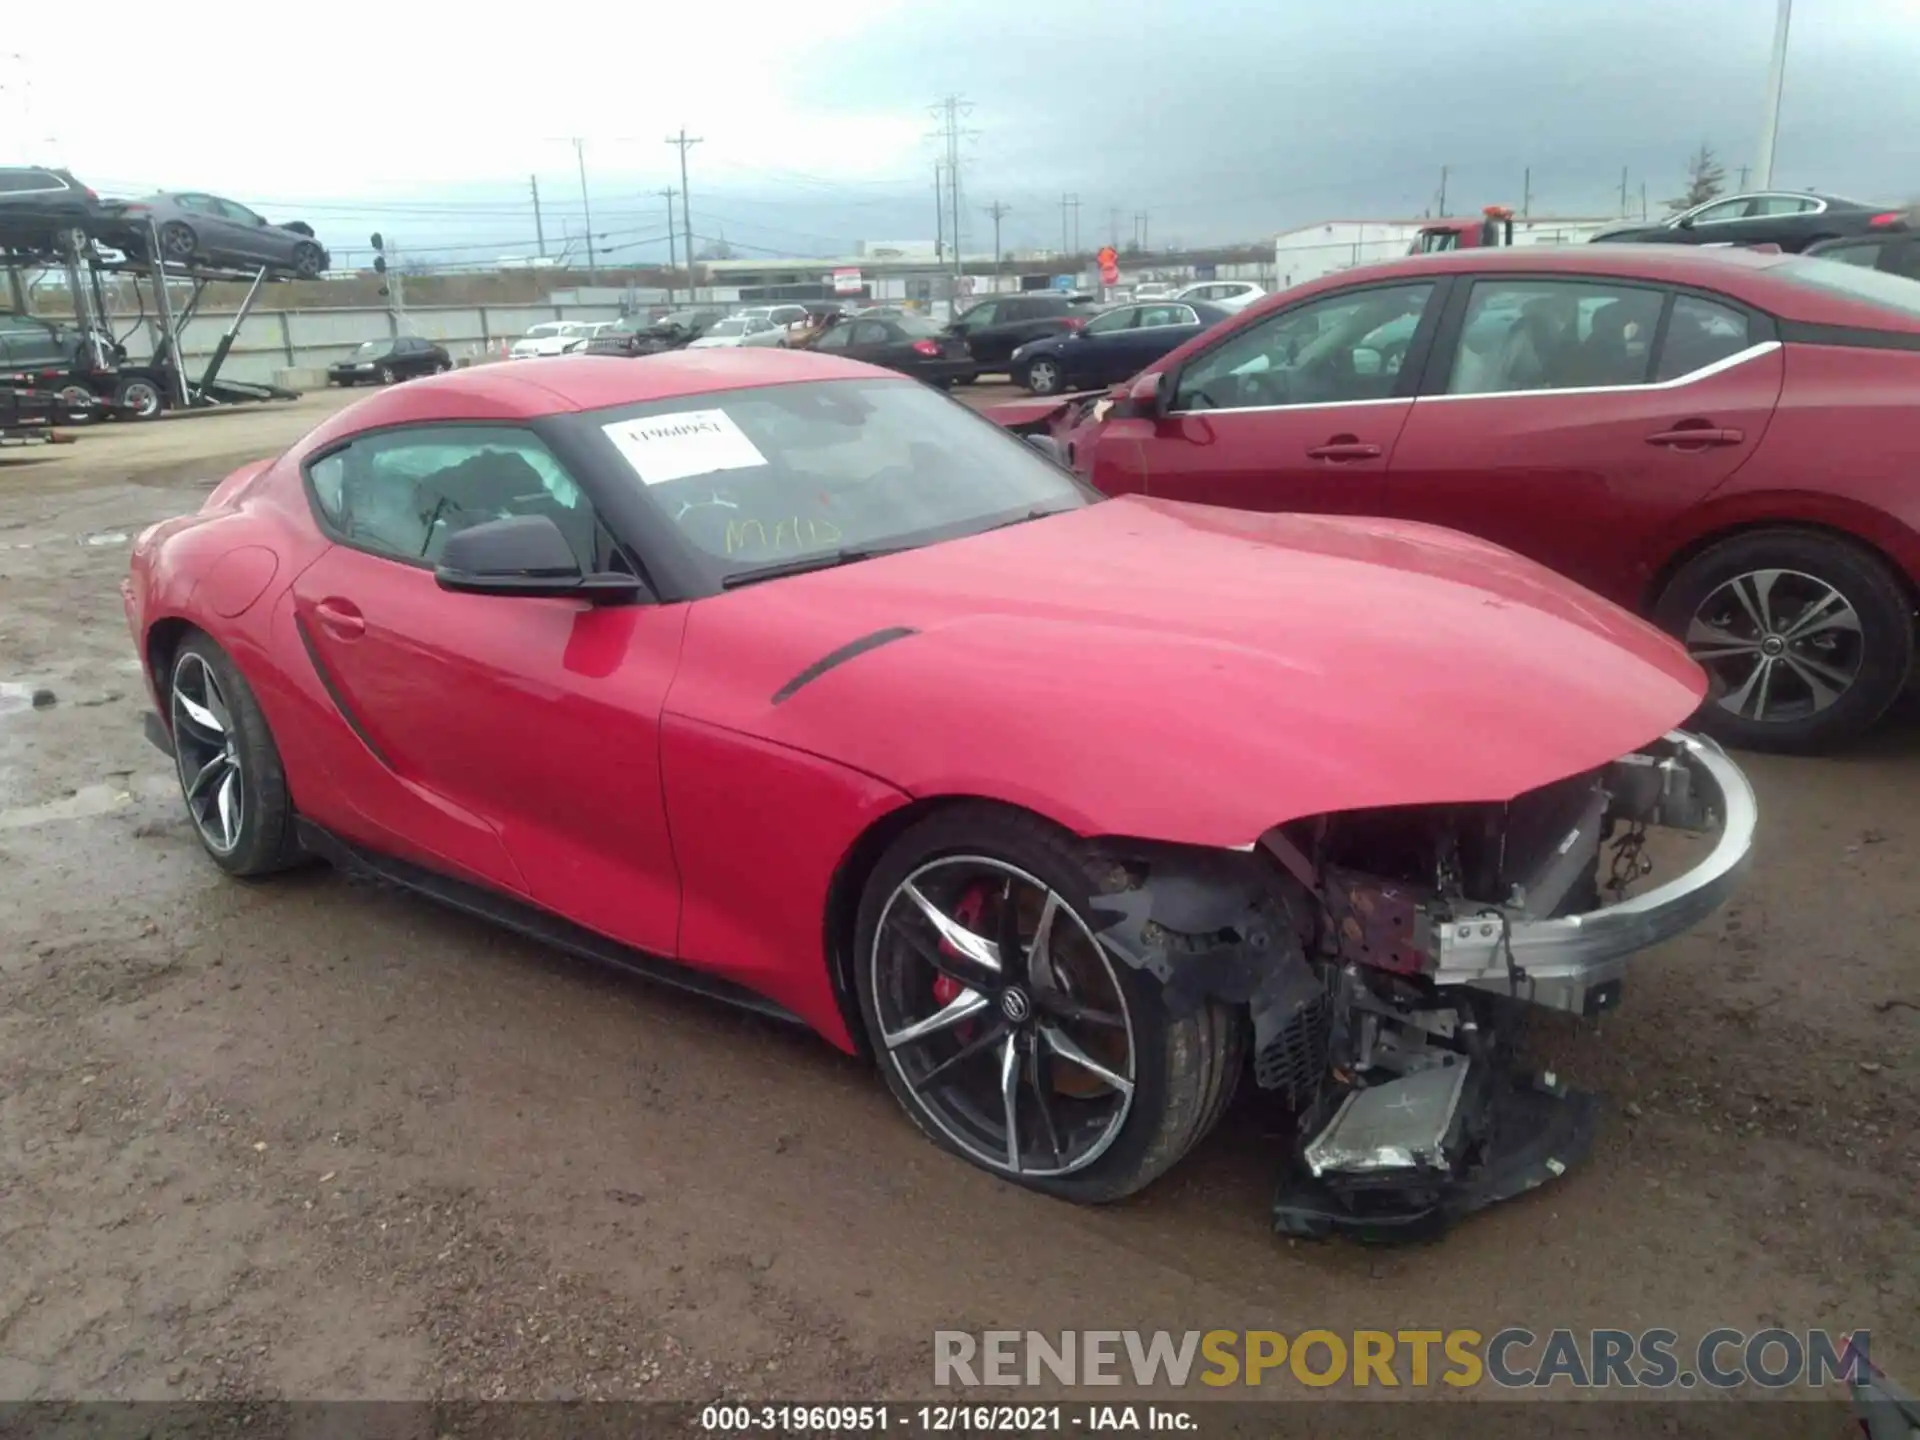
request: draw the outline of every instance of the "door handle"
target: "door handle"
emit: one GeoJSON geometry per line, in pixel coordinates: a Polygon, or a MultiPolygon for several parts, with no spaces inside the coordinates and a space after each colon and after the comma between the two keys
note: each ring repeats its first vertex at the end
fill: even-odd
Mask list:
{"type": "Polygon", "coordinates": [[[1704,425],[1692,426],[1684,425],[1654,433],[1646,437],[1646,443],[1675,448],[1728,446],[1744,443],[1744,432],[1736,428],[1717,428],[1704,425]]]}
{"type": "Polygon", "coordinates": [[[1336,436],[1325,444],[1308,448],[1306,454],[1310,458],[1339,462],[1378,458],[1383,454],[1380,446],[1360,442],[1353,436],[1336,436]]]}
{"type": "Polygon", "coordinates": [[[335,598],[329,598],[316,603],[315,616],[321,627],[337,638],[343,640],[352,640],[362,637],[366,630],[366,623],[361,613],[351,603],[335,598]]]}

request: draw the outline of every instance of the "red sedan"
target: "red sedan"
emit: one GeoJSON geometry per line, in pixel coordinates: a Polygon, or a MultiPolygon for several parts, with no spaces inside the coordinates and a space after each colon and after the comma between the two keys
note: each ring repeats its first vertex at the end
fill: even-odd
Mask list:
{"type": "Polygon", "coordinates": [[[584,356],[465,371],[369,395],[137,541],[123,596],[153,696],[149,735],[174,758],[185,809],[207,854],[233,875],[262,875],[315,857],[375,874],[568,947],[803,1022],[847,1050],[870,1049],[912,1119],[955,1153],[1019,1181],[1080,1200],[1107,1200],[1145,1186],[1208,1132],[1244,1074],[1302,1116],[1285,1226],[1409,1233],[1552,1178],[1586,1147],[1587,1102],[1515,1075],[1506,1038],[1524,1003],[1591,1015],[1618,1003],[1628,957],[1708,914],[1735,882],[1755,826],[1751,791],[1717,747],[1671,730],[1699,704],[1705,680],[1675,644],[1632,616],[1496,546],[1425,526],[1258,515],[1144,499],[1107,502],[1001,430],[919,383],[825,355],[743,348],[633,362],[584,356]],[[1647,826],[1710,831],[1688,869],[1639,888],[1647,826]]]}
{"type": "MultiPolygon", "coordinates": [[[[1896,276],[1811,258],[1677,247],[1571,246],[1461,251],[1351,270],[1277,295],[1156,362],[1109,405],[1075,404],[1055,424],[1072,466],[1099,489],[1249,509],[1399,517],[1448,525],[1512,548],[1643,614],[1683,640],[1714,681],[1701,725],[1739,746],[1811,751],[1855,736],[1879,720],[1910,676],[1920,567],[1920,286],[1896,276]]],[[[1006,407],[1002,422],[1029,426],[1044,416],[1032,403],[1006,407]]]]}

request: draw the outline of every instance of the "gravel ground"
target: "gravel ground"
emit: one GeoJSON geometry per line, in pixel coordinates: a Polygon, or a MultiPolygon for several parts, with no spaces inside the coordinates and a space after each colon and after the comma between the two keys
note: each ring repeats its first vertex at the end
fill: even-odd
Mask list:
{"type": "MultiPolygon", "coordinates": [[[[226,880],[197,851],[162,759],[138,734],[144,698],[115,593],[132,533],[197,501],[232,464],[279,448],[343,398],[319,394],[292,405],[105,428],[70,447],[0,457],[0,1338],[0,1398],[817,1398],[927,1395],[935,1328],[1534,1326],[1871,1328],[1880,1362],[1919,1374],[1920,966],[1915,960],[1920,729],[1908,716],[1855,755],[1816,761],[1751,757],[1765,831],[1745,894],[1700,931],[1643,958],[1622,1011],[1597,1027],[1549,1026],[1540,1043],[1563,1076],[1609,1091],[1613,1106],[1594,1159],[1557,1185],[1470,1221],[1440,1245],[1387,1252],[1275,1242],[1263,1225],[1274,1170],[1273,1117],[1247,1102],[1183,1169],[1132,1204],[1077,1210],[994,1182],[922,1142],[870,1072],[808,1036],[585,966],[412,899],[310,871],[255,887],[226,880]]],[[[1834,1410],[1799,1406],[1813,1434],[1836,1434],[1834,1410]]]]}

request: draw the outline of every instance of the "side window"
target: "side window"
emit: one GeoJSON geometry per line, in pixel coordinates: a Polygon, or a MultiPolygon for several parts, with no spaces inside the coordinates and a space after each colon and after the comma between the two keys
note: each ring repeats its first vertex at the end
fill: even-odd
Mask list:
{"type": "Polygon", "coordinates": [[[845,349],[849,343],[853,328],[850,324],[842,323],[823,332],[813,343],[812,349],[826,351],[836,351],[845,349]]]}
{"type": "Polygon", "coordinates": [[[875,321],[860,321],[854,326],[851,344],[859,345],[876,345],[888,343],[894,337],[889,327],[883,323],[875,321]]]}
{"type": "Polygon", "coordinates": [[[1753,203],[1749,213],[1753,216],[1777,217],[1813,212],[1819,202],[1801,196],[1781,195],[1759,196],[1753,203]]]}
{"type": "Polygon", "coordinates": [[[1338,403],[1387,398],[1393,394],[1406,348],[1435,290],[1431,282],[1374,288],[1337,294],[1275,314],[1237,332],[1181,371],[1173,406],[1175,410],[1258,408],[1296,404],[1338,403]]]}
{"type": "Polygon", "coordinates": [[[1662,291],[1601,282],[1517,281],[1478,282],[1472,288],[1450,365],[1446,394],[1469,395],[1646,384],[1650,350],[1665,297],[1662,291]]]}
{"type": "Polygon", "coordinates": [[[1877,264],[1884,241],[1869,240],[1822,249],[1814,259],[1857,265],[1872,268],[1877,264]]]}
{"type": "Polygon", "coordinates": [[[1083,333],[1091,335],[1108,334],[1135,328],[1140,311],[1138,307],[1123,307],[1095,317],[1083,327],[1083,333]]]}
{"type": "Polygon", "coordinates": [[[1142,308],[1137,328],[1148,328],[1197,323],[1192,311],[1183,305],[1154,304],[1142,308]]]}
{"type": "Polygon", "coordinates": [[[1742,197],[1706,207],[1694,215],[1693,220],[1696,225],[1736,220],[1748,216],[1754,201],[1749,197],[1742,197]]]}
{"type": "Polygon", "coordinates": [[[1886,266],[1888,272],[1920,281],[1920,241],[1910,240],[1904,243],[1898,243],[1893,246],[1889,262],[1886,266]]]}
{"type": "Polygon", "coordinates": [[[487,426],[433,426],[389,431],[363,438],[306,466],[313,497],[330,527],[357,547],[413,562],[435,563],[449,535],[485,522],[520,515],[545,515],[556,523],[585,569],[596,569],[597,522],[585,495],[536,435],[517,428],[487,426]]]}
{"type": "Polygon", "coordinates": [[[1679,296],[1675,302],[1654,376],[1661,381],[1679,378],[1743,351],[1752,343],[1747,315],[1728,306],[1692,296],[1679,296]]]}
{"type": "Polygon", "coordinates": [[[976,328],[997,323],[999,316],[999,307],[1010,302],[999,302],[987,301],[966,311],[961,318],[969,325],[976,328]]]}

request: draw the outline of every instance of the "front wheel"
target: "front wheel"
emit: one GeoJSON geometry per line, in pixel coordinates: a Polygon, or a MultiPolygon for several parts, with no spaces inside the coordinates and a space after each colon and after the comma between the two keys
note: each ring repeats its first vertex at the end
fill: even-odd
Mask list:
{"type": "Polygon", "coordinates": [[[303,858],[294,827],[294,811],[276,744],[249,685],[223,650],[208,636],[197,632],[184,641],[172,657],[166,691],[177,773],[188,817],[204,849],[222,869],[239,877],[253,877],[288,868],[303,858]]]}
{"type": "Polygon", "coordinates": [[[325,257],[318,244],[304,243],[294,248],[293,267],[298,277],[304,279],[316,279],[323,273],[325,266],[325,257]]]}
{"type": "Polygon", "coordinates": [[[159,232],[159,240],[163,256],[168,260],[183,263],[190,261],[198,250],[196,233],[185,223],[175,221],[163,225],[159,232]]]}
{"type": "Polygon", "coordinates": [[[1730,745],[1757,750],[1812,754],[1854,739],[1876,723],[1899,695],[1911,671],[1914,652],[1914,601],[1900,578],[1878,555],[1835,535],[1785,528],[1745,532],[1713,545],[1681,566],[1657,602],[1655,616],[1662,627],[1679,638],[1709,676],[1709,695],[1696,720],[1700,727],[1730,745]]]}
{"type": "Polygon", "coordinates": [[[1096,939],[1088,919],[1097,868],[1086,844],[1027,813],[967,803],[938,812],[902,833],[884,855],[864,889],[855,936],[855,978],[864,1025],[890,1089],[911,1118],[935,1142],[975,1164],[1034,1189],[1088,1204],[1118,1200],[1148,1185],[1185,1155],[1222,1114],[1244,1061],[1242,1015],[1212,1003],[1179,1018],[1169,1014],[1157,982],[1119,960],[1096,939]]]}
{"type": "Polygon", "coordinates": [[[1059,393],[1064,387],[1064,376],[1059,361],[1041,356],[1027,363],[1021,383],[1034,395],[1049,396],[1059,393]]]}
{"type": "Polygon", "coordinates": [[[396,379],[396,372],[389,366],[381,365],[376,372],[376,378],[381,385],[392,385],[396,379]]]}

